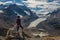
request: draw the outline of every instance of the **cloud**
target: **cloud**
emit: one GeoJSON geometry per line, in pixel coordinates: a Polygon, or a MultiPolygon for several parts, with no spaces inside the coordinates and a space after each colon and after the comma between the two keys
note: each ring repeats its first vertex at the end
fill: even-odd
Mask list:
{"type": "Polygon", "coordinates": [[[2,9],[1,11],[0,9],[0,13],[3,13],[2,9]]]}

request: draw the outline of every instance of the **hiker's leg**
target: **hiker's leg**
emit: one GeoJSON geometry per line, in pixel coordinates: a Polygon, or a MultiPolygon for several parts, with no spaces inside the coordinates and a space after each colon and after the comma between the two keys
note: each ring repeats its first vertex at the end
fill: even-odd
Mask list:
{"type": "Polygon", "coordinates": [[[22,29],[24,28],[20,25],[20,26],[22,29]]]}
{"type": "Polygon", "coordinates": [[[17,32],[19,30],[19,26],[17,26],[17,32]]]}

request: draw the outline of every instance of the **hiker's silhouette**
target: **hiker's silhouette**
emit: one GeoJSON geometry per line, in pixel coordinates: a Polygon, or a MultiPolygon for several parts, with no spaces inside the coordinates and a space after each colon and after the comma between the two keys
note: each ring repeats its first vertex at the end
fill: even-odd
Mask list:
{"type": "MultiPolygon", "coordinates": [[[[11,40],[13,39],[16,40],[14,39],[18,40],[16,39],[21,40],[26,40],[26,36],[27,38],[31,38],[31,36],[27,35],[25,32],[25,31],[21,25],[21,20],[20,16],[17,16],[17,22],[16,20],[17,26],[17,33],[15,32],[12,30],[12,28],[9,29],[7,33],[6,38],[5,40],[11,40]],[[20,26],[22,30],[22,34],[21,36],[19,30],[20,26]],[[10,31],[12,31],[14,32],[11,33],[10,35],[10,31]]],[[[13,28],[14,30],[15,25],[13,28]]]]}
{"type": "MultiPolygon", "coordinates": [[[[16,20],[17,26],[17,32],[21,26],[22,32],[22,34],[23,38],[21,39],[25,40],[25,38],[23,34],[23,28],[21,24],[21,20],[20,16],[17,16],[17,22],[16,20]]],[[[18,34],[18,36],[19,36],[19,35],[18,34]]],[[[20,40],[20,39],[19,38],[19,40],[20,40]]]]}
{"type": "Polygon", "coordinates": [[[17,32],[21,26],[21,29],[23,29],[23,28],[21,24],[21,20],[20,16],[17,16],[17,22],[16,20],[17,26],[17,32]]]}

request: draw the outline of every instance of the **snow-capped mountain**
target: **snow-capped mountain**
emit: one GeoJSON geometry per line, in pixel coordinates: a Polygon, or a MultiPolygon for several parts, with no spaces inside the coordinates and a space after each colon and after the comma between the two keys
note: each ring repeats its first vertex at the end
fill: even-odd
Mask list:
{"type": "MultiPolygon", "coordinates": [[[[2,10],[1,13],[3,11],[4,12],[9,16],[11,16],[14,12],[14,15],[19,14],[17,15],[24,16],[25,18],[23,19],[26,19],[26,17],[25,16],[30,16],[28,18],[30,21],[31,22],[33,21],[31,20],[36,20],[34,19],[30,20],[29,18],[31,17],[31,18],[35,17],[39,16],[37,17],[45,18],[51,15],[48,13],[51,13],[55,10],[59,8],[60,8],[60,5],[59,0],[57,1],[53,1],[49,2],[45,1],[40,0],[42,1],[38,0],[39,1],[35,0],[26,0],[28,1],[21,0],[20,3],[15,0],[13,1],[11,1],[1,2],[0,6],[0,10],[2,10]],[[1,5],[2,4],[4,5],[1,5]]],[[[28,21],[29,20],[27,20],[27,21],[28,21]]],[[[24,22],[25,22],[25,21],[24,20],[24,22]]]]}
{"type": "Polygon", "coordinates": [[[45,15],[49,13],[49,12],[53,12],[51,11],[58,9],[56,8],[60,8],[60,2],[59,4],[60,1],[55,1],[49,2],[43,1],[39,1],[35,0],[37,1],[33,0],[29,0],[27,1],[23,1],[25,5],[31,9],[31,10],[35,12],[37,16],[41,16],[41,14],[44,14],[45,15]]]}
{"type": "MultiPolygon", "coordinates": [[[[9,29],[8,28],[14,27],[16,25],[16,18],[17,18],[16,14],[20,15],[20,16],[24,16],[22,17],[22,26],[25,27],[29,28],[31,31],[34,31],[32,32],[34,34],[33,32],[38,33],[39,32],[40,33],[42,29],[43,31],[48,31],[50,33],[50,30],[52,30],[51,33],[55,33],[55,32],[57,33],[56,31],[54,31],[54,29],[53,28],[51,29],[51,25],[54,25],[55,28],[55,24],[58,24],[58,28],[60,26],[60,10],[58,10],[60,8],[60,0],[57,1],[57,0],[26,0],[24,1],[24,0],[19,1],[19,0],[17,1],[17,0],[14,0],[14,1],[10,0],[8,2],[7,0],[0,2],[0,28],[4,27],[3,28],[9,29]],[[56,18],[56,16],[58,17],[56,18]],[[54,20],[55,22],[53,22],[54,20]],[[51,24],[49,24],[50,22],[51,24]],[[32,28],[31,30],[30,28],[32,28]],[[57,23],[54,23],[57,22],[57,23]],[[38,17],[40,17],[38,18],[38,17]],[[59,12],[59,13],[58,12],[59,12]],[[46,17],[47,16],[47,17],[46,17]],[[49,17],[48,16],[49,16],[49,17]],[[52,22],[52,23],[51,23],[52,22]]],[[[57,25],[56,26],[57,26],[57,25]]],[[[28,30],[27,30],[28,31],[28,30]]],[[[29,31],[30,32],[30,31],[29,31]]],[[[59,34],[60,34],[60,33],[59,34]]]]}
{"type": "Polygon", "coordinates": [[[51,13],[50,12],[51,16],[49,17],[44,21],[37,25],[39,26],[36,27],[40,28],[41,26],[47,28],[48,30],[52,30],[53,28],[53,30],[60,29],[60,9],[58,9],[56,10],[51,13]]]}
{"type": "MultiPolygon", "coordinates": [[[[24,24],[24,23],[26,23],[28,19],[30,21],[30,19],[32,19],[34,17],[33,21],[35,19],[35,17],[38,17],[34,14],[34,12],[31,11],[27,6],[21,4],[21,5],[19,5],[16,3],[16,4],[12,4],[12,3],[10,3],[8,4],[6,3],[6,4],[2,4],[0,5],[0,15],[1,15],[0,17],[2,18],[2,20],[0,20],[0,21],[2,21],[3,23],[2,22],[0,26],[4,27],[4,26],[2,26],[3,25],[3,23],[6,23],[4,24],[6,28],[8,26],[8,27],[11,26],[10,24],[15,24],[17,15],[19,15],[22,16],[22,23],[24,24]],[[7,24],[7,23],[9,23],[7,24]],[[2,16],[3,15],[3,16],[2,16]],[[9,26],[8,25],[9,25],[9,26]]],[[[32,21],[32,20],[31,20],[32,21]]],[[[29,22],[28,22],[29,23],[29,22]]]]}
{"type": "MultiPolygon", "coordinates": [[[[11,8],[9,9],[13,11],[17,14],[19,14],[23,16],[27,15],[32,16],[33,14],[33,12],[26,6],[21,4],[15,3],[17,4],[7,3],[5,5],[3,4],[0,5],[0,10],[6,11],[6,9],[11,8]],[[20,11],[20,12],[19,13],[19,11],[20,11]]],[[[7,9],[7,11],[8,11],[8,10],[7,9]]]]}
{"type": "Polygon", "coordinates": [[[48,13],[53,11],[57,9],[58,8],[60,8],[60,1],[58,0],[19,0],[21,1],[17,0],[14,0],[10,1],[10,0],[7,2],[8,1],[4,2],[8,4],[11,3],[17,3],[18,5],[22,4],[26,6],[30,9],[32,10],[30,11],[34,11],[32,12],[36,13],[37,16],[40,17],[42,16],[40,15],[44,16],[48,14],[48,13]]]}

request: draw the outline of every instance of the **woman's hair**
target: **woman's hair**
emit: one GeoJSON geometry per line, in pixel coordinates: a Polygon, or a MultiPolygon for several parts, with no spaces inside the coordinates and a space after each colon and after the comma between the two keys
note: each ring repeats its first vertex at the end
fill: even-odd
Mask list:
{"type": "Polygon", "coordinates": [[[20,18],[20,16],[17,16],[17,18],[20,18]]]}

